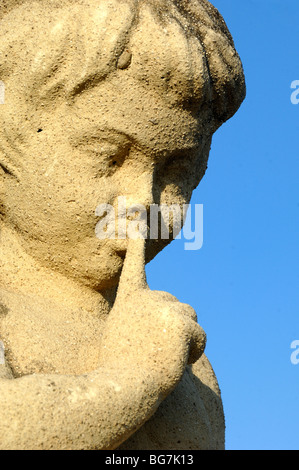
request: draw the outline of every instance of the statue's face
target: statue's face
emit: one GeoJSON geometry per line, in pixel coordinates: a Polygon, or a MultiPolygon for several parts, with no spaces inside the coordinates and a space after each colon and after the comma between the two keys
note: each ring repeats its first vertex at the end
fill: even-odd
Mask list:
{"type": "MultiPolygon", "coordinates": [[[[95,228],[100,219],[94,213],[99,204],[109,204],[117,209],[117,197],[123,196],[128,207],[140,203],[148,209],[151,204],[185,204],[189,202],[193,190],[201,178],[205,167],[200,158],[209,148],[209,143],[197,137],[198,123],[184,109],[169,107],[150,93],[118,78],[102,84],[78,96],[74,102],[61,104],[55,111],[43,111],[36,127],[32,124],[26,127],[26,142],[21,145],[22,157],[18,175],[19,182],[9,177],[6,187],[5,203],[8,222],[16,228],[25,250],[39,262],[87,285],[100,289],[105,289],[117,283],[125,255],[128,240],[110,239],[103,240],[96,237],[95,228]],[[128,91],[131,85],[131,92],[122,94],[122,84],[128,91]]],[[[148,260],[165,246],[165,241],[148,241],[148,260]]]]}
{"type": "MultiPolygon", "coordinates": [[[[1,18],[0,56],[5,59],[0,62],[1,79],[5,81],[5,105],[1,105],[0,124],[0,158],[9,157],[16,167],[17,178],[5,174],[3,190],[1,184],[0,204],[4,206],[6,223],[13,227],[26,251],[40,263],[95,288],[104,289],[117,284],[126,252],[127,240],[97,239],[95,229],[99,219],[94,213],[100,204],[109,204],[116,208],[119,196],[126,198],[126,206],[141,204],[148,209],[151,204],[183,205],[189,202],[193,189],[197,186],[205,171],[212,134],[222,121],[232,115],[244,97],[243,71],[228,32],[209,4],[198,5],[198,11],[194,18],[184,8],[185,1],[177,9],[170,1],[165,11],[152,2],[91,1],[87,4],[64,1],[58,2],[33,2],[30,9],[27,1],[1,18]],[[14,31],[19,28],[18,38],[14,31]]],[[[168,242],[149,240],[147,244],[147,260],[153,258],[168,242]]]]}

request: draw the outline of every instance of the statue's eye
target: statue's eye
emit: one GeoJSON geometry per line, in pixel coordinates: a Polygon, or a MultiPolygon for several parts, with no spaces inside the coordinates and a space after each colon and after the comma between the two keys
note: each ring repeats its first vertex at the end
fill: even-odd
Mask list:
{"type": "Polygon", "coordinates": [[[110,162],[110,166],[115,168],[117,167],[121,167],[129,153],[130,149],[130,143],[126,143],[112,150],[112,147],[109,154],[109,150],[108,153],[110,162]]]}
{"type": "Polygon", "coordinates": [[[85,147],[85,152],[89,153],[92,158],[93,166],[98,176],[108,176],[112,175],[120,168],[121,168],[130,152],[131,143],[123,142],[121,144],[117,144],[106,141],[102,141],[102,142],[89,145],[85,147]]]}
{"type": "Polygon", "coordinates": [[[89,162],[91,162],[91,167],[94,175],[101,176],[109,176],[115,173],[123,164],[129,155],[132,144],[132,140],[121,134],[112,134],[111,136],[108,132],[108,135],[83,135],[78,142],[74,141],[78,149],[87,157],[89,157],[89,162]]]}

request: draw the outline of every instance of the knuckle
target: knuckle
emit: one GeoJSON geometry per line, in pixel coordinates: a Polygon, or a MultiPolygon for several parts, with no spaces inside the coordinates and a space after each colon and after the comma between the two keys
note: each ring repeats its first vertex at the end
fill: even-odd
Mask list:
{"type": "Polygon", "coordinates": [[[205,350],[206,344],[206,336],[199,341],[192,341],[190,347],[189,355],[188,364],[193,364],[199,360],[203,354],[205,350]]]}
{"type": "Polygon", "coordinates": [[[171,302],[179,302],[177,298],[171,294],[167,292],[161,291],[151,291],[152,296],[158,301],[171,302]]]}
{"type": "Polygon", "coordinates": [[[197,322],[198,319],[197,315],[195,311],[190,305],[186,304],[180,304],[182,305],[184,310],[184,314],[188,316],[189,318],[195,322],[197,322]]]}

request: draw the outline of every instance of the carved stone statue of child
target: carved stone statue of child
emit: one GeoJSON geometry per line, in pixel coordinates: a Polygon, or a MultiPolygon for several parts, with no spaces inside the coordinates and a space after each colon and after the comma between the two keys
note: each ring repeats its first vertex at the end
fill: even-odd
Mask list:
{"type": "Polygon", "coordinates": [[[245,96],[243,69],[227,27],[216,9],[205,0],[2,0],[0,8],[0,80],[5,84],[5,102],[0,107],[0,337],[5,349],[5,364],[0,365],[0,449],[222,449],[224,445],[224,418],[219,388],[213,370],[204,354],[205,334],[198,324],[194,310],[167,293],[152,291],[147,286],[144,267],[168,242],[163,240],[98,239],[94,232],[99,219],[94,210],[101,204],[116,206],[118,197],[124,197],[128,206],[142,203],[148,210],[152,204],[186,204],[205,173],[213,132],[236,112],[245,96]]]}

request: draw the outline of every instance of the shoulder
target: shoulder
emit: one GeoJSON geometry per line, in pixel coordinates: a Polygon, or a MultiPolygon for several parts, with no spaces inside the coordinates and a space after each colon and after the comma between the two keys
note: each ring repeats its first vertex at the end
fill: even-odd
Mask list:
{"type": "Polygon", "coordinates": [[[221,395],[221,393],[217,379],[213,369],[204,353],[201,358],[194,364],[192,366],[188,366],[188,372],[192,381],[197,389],[203,402],[209,417],[212,429],[212,433],[215,439],[215,448],[220,449],[224,449],[225,445],[225,422],[223,406],[221,395]]]}

